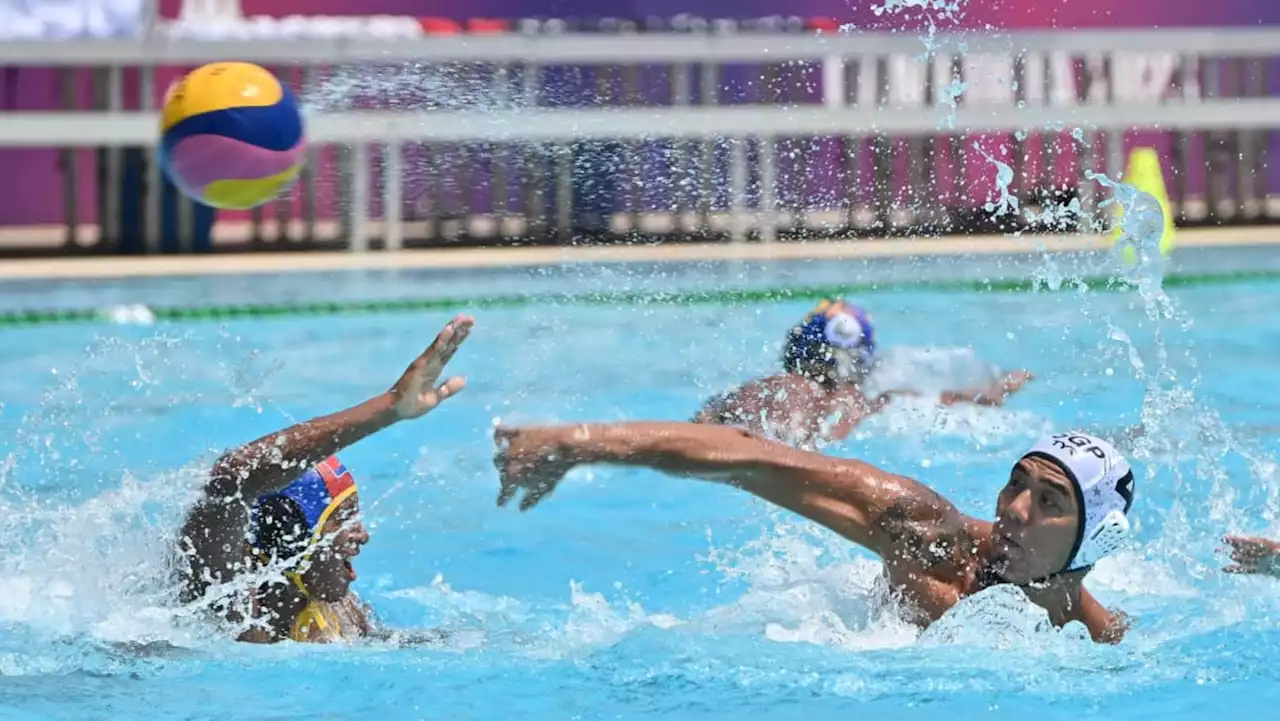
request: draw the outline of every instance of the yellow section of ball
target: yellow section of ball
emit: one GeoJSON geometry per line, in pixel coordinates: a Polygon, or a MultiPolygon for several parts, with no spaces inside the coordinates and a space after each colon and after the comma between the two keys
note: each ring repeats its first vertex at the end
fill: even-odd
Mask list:
{"type": "Polygon", "coordinates": [[[263,204],[274,199],[296,179],[303,167],[299,164],[281,173],[269,177],[250,180],[241,179],[216,181],[206,186],[200,201],[212,207],[227,210],[246,210],[263,204]]]}
{"type": "Polygon", "coordinates": [[[166,132],[178,123],[188,118],[210,112],[240,107],[264,107],[279,103],[283,97],[283,89],[278,79],[268,70],[252,63],[236,62],[220,62],[206,65],[192,71],[168,89],[162,113],[161,131],[166,132]]]}

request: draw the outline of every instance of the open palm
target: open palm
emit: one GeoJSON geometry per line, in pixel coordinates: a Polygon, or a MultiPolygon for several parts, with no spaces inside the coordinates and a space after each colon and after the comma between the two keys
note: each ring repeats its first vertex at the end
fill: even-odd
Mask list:
{"type": "Polygon", "coordinates": [[[440,378],[447,364],[468,336],[475,322],[472,317],[460,315],[449,322],[425,351],[413,361],[390,390],[396,413],[402,419],[418,418],[436,408],[445,400],[465,388],[466,380],[459,376],[451,377],[441,383],[440,378]]]}
{"type": "Polygon", "coordinates": [[[533,428],[521,429],[500,426],[494,430],[495,450],[494,463],[499,473],[501,485],[497,501],[498,506],[505,506],[522,489],[526,492],[519,505],[521,511],[529,510],[554,491],[565,475],[574,465],[573,461],[557,451],[557,444],[554,430],[533,428]]]}

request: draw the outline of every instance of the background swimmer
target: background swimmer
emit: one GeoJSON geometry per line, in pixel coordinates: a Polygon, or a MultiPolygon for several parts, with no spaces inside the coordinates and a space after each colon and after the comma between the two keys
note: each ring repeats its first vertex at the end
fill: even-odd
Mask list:
{"type": "Polygon", "coordinates": [[[204,601],[234,625],[252,619],[251,628],[240,634],[240,641],[272,642],[288,638],[299,641],[332,641],[370,635],[390,635],[375,629],[368,610],[349,588],[356,577],[353,562],[370,536],[362,523],[355,479],[332,454],[398,422],[423,416],[465,388],[465,378],[452,377],[440,384],[441,372],[473,328],[474,319],[462,315],[450,322],[389,390],[346,410],[300,423],[225,453],[215,464],[199,501],[192,507],[181,531],[179,547],[187,562],[182,565],[183,602],[204,601]],[[260,572],[267,578],[248,590],[230,583],[245,572],[260,572]]]}
{"type": "MultiPolygon", "coordinates": [[[[693,422],[737,426],[784,442],[807,447],[818,441],[842,440],[865,418],[884,409],[895,395],[919,395],[914,390],[890,389],[871,397],[866,393],[867,379],[879,365],[874,327],[865,309],[842,300],[825,299],[787,334],[782,356],[783,373],[759,379],[708,400],[695,416],[693,422]]],[[[991,406],[999,405],[1033,378],[1028,371],[1017,371],[1005,374],[985,387],[944,391],[938,400],[945,405],[968,403],[991,406]]]]}
{"type": "Polygon", "coordinates": [[[1030,600],[1045,609],[1054,625],[1083,622],[1096,642],[1119,642],[1127,628],[1123,615],[1109,612],[1082,587],[1085,576],[1098,560],[1116,550],[1128,534],[1134,477],[1126,460],[1107,442],[1083,433],[1062,433],[1041,439],[1014,464],[1008,480],[997,497],[994,523],[967,516],[924,484],[856,460],[834,458],[797,449],[729,428],[685,423],[643,422],[497,429],[495,461],[502,482],[497,501],[502,507],[523,489],[520,510],[528,510],[550,495],[571,468],[589,463],[639,467],[731,485],[816,522],[877,554],[884,561],[884,573],[910,621],[928,626],[964,598],[995,584],[1018,584],[1030,600]]]}

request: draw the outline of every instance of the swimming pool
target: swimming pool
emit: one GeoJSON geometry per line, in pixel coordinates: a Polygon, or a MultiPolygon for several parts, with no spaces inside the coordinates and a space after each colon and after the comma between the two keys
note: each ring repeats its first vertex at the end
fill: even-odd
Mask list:
{"type": "MultiPolygon", "coordinates": [[[[1039,379],[1003,409],[942,409],[905,401],[827,453],[859,457],[926,480],[973,514],[989,515],[1010,462],[1043,430],[1076,425],[1115,435],[1145,417],[1153,434],[1136,446],[1138,545],[1099,567],[1087,584],[1103,602],[1130,612],[1136,623],[1124,645],[1100,649],[1064,633],[1032,632],[1035,616],[996,597],[971,599],[924,635],[892,618],[873,593],[877,566],[861,551],[733,490],[648,473],[603,469],[576,471],[551,500],[530,514],[495,509],[490,433],[494,422],[687,418],[705,396],[772,368],[782,331],[811,305],[803,300],[744,305],[535,305],[480,310],[476,332],[454,363],[471,387],[437,415],[393,429],[343,454],[360,479],[374,539],[361,556],[358,588],[391,626],[453,628],[457,641],[444,649],[257,647],[215,639],[168,606],[158,567],[199,473],[218,450],[304,418],[351,404],[387,387],[454,311],[132,326],[72,325],[4,329],[0,352],[0,429],[6,439],[0,498],[0,717],[9,718],[355,719],[849,718],[862,712],[891,712],[893,718],[972,718],[1033,712],[1040,718],[1264,718],[1280,697],[1280,581],[1221,575],[1216,539],[1227,530],[1278,533],[1276,465],[1280,406],[1274,349],[1280,346],[1280,284],[1257,282],[1171,290],[1176,316],[1153,322],[1135,293],[981,293],[888,291],[864,295],[886,346],[969,347],[992,363],[1034,370],[1039,379]],[[1150,395],[1134,364],[1147,376],[1167,375],[1150,395]]],[[[1024,273],[1039,260],[985,259],[967,261],[620,266],[526,271],[359,273],[273,278],[200,278],[60,284],[36,296],[28,285],[0,284],[0,306],[150,302],[483,295],[573,289],[735,287],[1024,273]]],[[[1262,250],[1180,254],[1187,269],[1278,264],[1262,250]]]]}

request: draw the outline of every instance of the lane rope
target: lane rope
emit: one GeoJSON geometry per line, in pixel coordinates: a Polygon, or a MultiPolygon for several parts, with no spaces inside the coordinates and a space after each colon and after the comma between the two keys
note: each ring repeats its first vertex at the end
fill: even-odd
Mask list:
{"type": "MultiPolygon", "coordinates": [[[[1111,292],[1132,289],[1131,285],[1107,276],[1065,279],[1055,290],[1043,279],[973,280],[931,280],[906,282],[673,292],[636,291],[626,292],[542,293],[465,298],[451,297],[389,300],[349,300],[290,303],[254,303],[237,305],[151,306],[137,305],[97,309],[37,309],[0,311],[0,327],[34,326],[81,323],[180,322],[217,320],[395,313],[517,307],[539,305],[679,305],[746,304],[796,300],[813,300],[828,296],[842,296],[915,291],[953,292],[1041,292],[1090,290],[1111,292]]],[[[1171,274],[1162,279],[1164,288],[1177,288],[1280,280],[1280,270],[1264,270],[1171,274]]]]}

